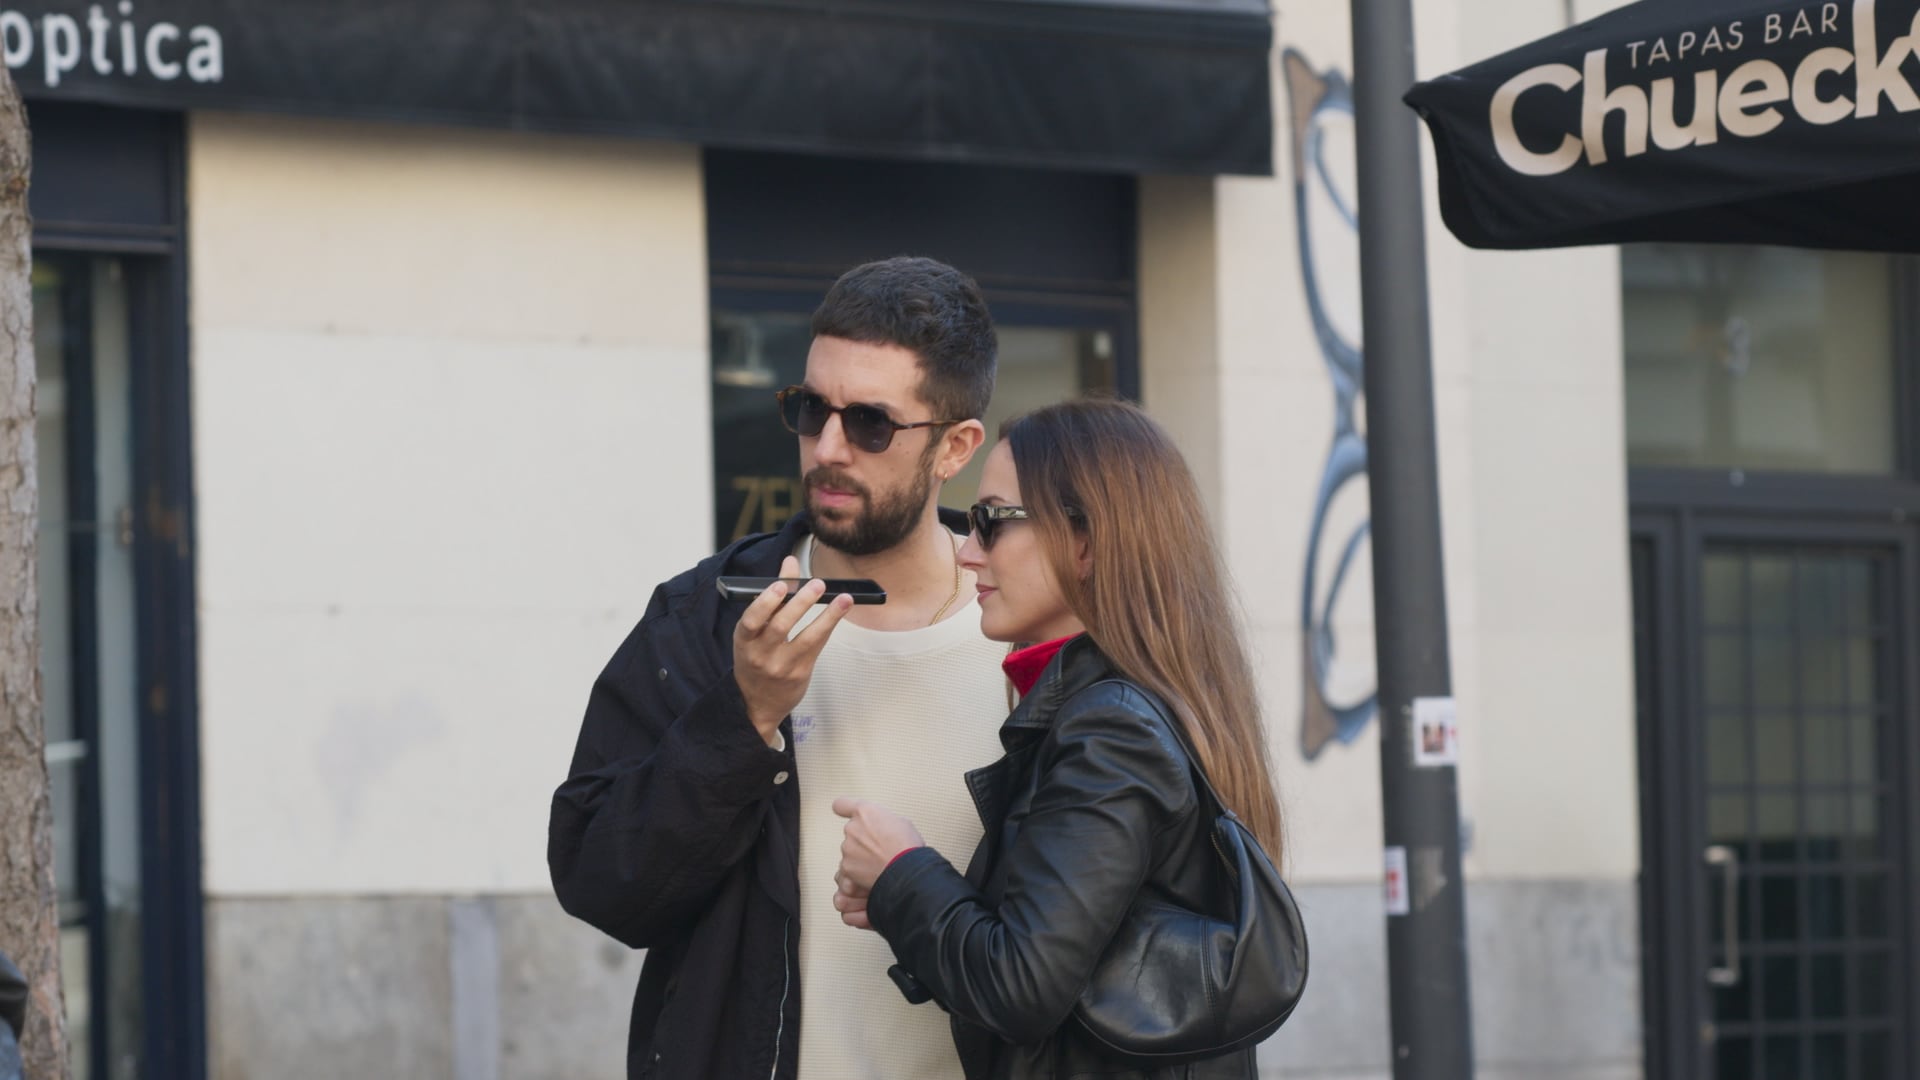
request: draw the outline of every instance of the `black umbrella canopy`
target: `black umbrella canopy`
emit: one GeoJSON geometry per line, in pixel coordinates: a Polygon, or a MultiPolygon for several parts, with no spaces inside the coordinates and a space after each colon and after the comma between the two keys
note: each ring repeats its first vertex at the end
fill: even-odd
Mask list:
{"type": "Polygon", "coordinates": [[[1694,0],[1644,0],[1414,88],[1404,98],[1427,121],[1437,150],[1442,215],[1451,232],[1473,247],[1514,249],[1648,241],[1747,243],[1920,253],[1920,0],[1694,0]]]}

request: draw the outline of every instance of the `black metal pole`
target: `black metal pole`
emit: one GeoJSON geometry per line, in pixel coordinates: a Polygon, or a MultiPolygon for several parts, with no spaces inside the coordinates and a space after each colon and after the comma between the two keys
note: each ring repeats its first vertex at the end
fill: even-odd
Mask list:
{"type": "Polygon", "coordinates": [[[1465,1080],[1474,1074],[1456,771],[1448,739],[1424,742],[1415,730],[1416,699],[1445,699],[1441,711],[1451,715],[1451,683],[1438,488],[1422,189],[1416,116],[1399,99],[1415,80],[1411,0],[1351,0],[1367,428],[1374,578],[1384,835],[1391,875],[1398,862],[1399,905],[1390,886],[1388,933],[1391,1050],[1394,1080],[1465,1080]]]}

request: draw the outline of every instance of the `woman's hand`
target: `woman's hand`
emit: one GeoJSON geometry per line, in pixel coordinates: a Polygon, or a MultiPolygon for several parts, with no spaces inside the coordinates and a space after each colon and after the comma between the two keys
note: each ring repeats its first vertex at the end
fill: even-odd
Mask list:
{"type": "Polygon", "coordinates": [[[833,903],[846,924],[861,929],[872,929],[866,913],[867,899],[874,884],[890,862],[903,851],[924,845],[923,839],[909,820],[877,803],[843,796],[835,799],[832,809],[838,815],[848,820],[844,833],[841,864],[834,877],[837,890],[833,903]]]}

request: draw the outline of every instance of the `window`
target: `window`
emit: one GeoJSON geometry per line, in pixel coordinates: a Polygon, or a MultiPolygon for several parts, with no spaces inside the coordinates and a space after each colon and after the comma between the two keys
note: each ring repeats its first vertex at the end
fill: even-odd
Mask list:
{"type": "Polygon", "coordinates": [[[1680,245],[1633,245],[1622,248],[1627,435],[1630,465],[1641,466],[1888,475],[1901,471],[1898,434],[1898,321],[1903,277],[1893,256],[1793,249],[1680,245]]]}
{"type": "Polygon", "coordinates": [[[137,1077],[142,1044],[140,990],[142,904],[138,701],[135,686],[135,578],[132,546],[133,464],[129,289],[121,259],[55,255],[37,259],[33,268],[37,394],[41,671],[51,792],[66,1004],[75,1079],[137,1077]]]}
{"type": "Polygon", "coordinates": [[[31,191],[39,455],[42,682],[52,791],[67,1011],[74,1076],[94,1080],[192,1080],[205,1075],[203,898],[200,887],[198,733],[184,246],[184,116],[174,113],[34,100],[29,103],[36,147],[31,191]]]}

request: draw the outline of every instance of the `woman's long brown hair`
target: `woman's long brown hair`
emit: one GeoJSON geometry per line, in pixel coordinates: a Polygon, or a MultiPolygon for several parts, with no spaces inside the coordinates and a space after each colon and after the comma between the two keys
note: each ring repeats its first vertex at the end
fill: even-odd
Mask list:
{"type": "Polygon", "coordinates": [[[1001,431],[1012,451],[1021,497],[1040,533],[1064,598],[1098,647],[1126,677],[1154,692],[1173,708],[1198,753],[1201,766],[1225,804],[1247,825],[1277,865],[1283,857],[1283,823],[1269,762],[1253,674],[1238,631],[1238,620],[1217,546],[1192,473],[1168,434],[1138,407],[1115,400],[1080,400],[1042,408],[1007,423],[1001,431]],[[1091,572],[1081,577],[1075,539],[1086,540],[1091,572]]]}

